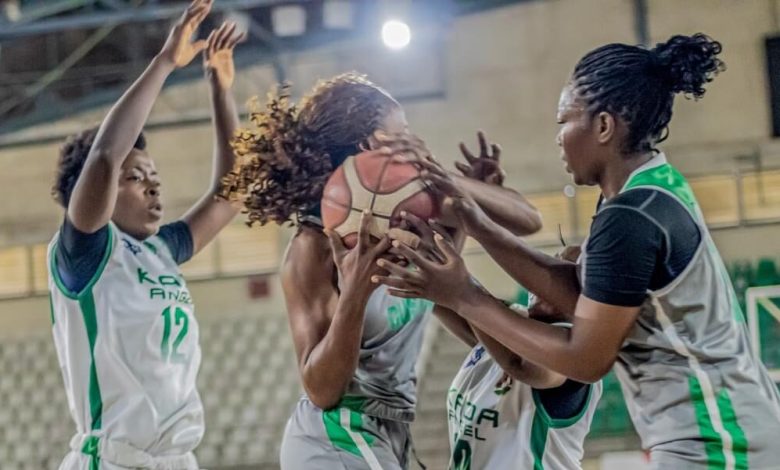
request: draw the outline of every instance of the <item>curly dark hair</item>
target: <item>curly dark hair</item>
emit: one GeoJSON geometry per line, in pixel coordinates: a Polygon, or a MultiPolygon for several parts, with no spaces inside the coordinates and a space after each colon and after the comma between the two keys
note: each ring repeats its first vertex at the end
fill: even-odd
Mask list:
{"type": "MultiPolygon", "coordinates": [[[[54,184],[52,188],[52,196],[62,207],[67,208],[74,188],[83,168],[98,131],[99,127],[95,126],[68,137],[66,141],[60,149],[54,184]]],[[[143,131],[138,137],[133,147],[139,150],[146,150],[146,141],[143,131]]]]}
{"type": "Polygon", "coordinates": [[[299,107],[290,101],[290,84],[281,84],[268,95],[267,103],[262,108],[255,97],[252,103],[250,117],[253,128],[238,130],[232,142],[236,158],[235,167],[223,179],[220,195],[229,200],[242,202],[250,226],[255,223],[263,225],[269,222],[296,224],[303,215],[318,213],[324,185],[332,173],[346,158],[359,152],[361,147],[380,126],[382,120],[398,103],[385,91],[358,73],[346,73],[318,83],[302,100],[299,107]]]}
{"type": "Polygon", "coordinates": [[[671,119],[674,96],[678,93],[699,100],[705,93],[704,85],[712,81],[714,76],[725,69],[725,65],[717,56],[722,50],[721,44],[701,32],[691,36],[675,35],[664,43],[658,43],[653,49],[623,44],[611,44],[600,47],[586,54],[575,67],[572,80],[575,91],[584,99],[591,115],[605,111],[623,119],[628,124],[629,132],[623,151],[628,154],[639,152],[655,151],[654,145],[668,138],[668,125],[671,119]]]}

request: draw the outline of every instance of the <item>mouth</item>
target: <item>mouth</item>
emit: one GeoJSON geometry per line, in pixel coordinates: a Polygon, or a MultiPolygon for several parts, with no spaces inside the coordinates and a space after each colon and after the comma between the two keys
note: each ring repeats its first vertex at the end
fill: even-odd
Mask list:
{"type": "Polygon", "coordinates": [[[162,216],[163,211],[162,204],[158,202],[157,202],[153,204],[151,204],[148,208],[149,212],[158,218],[162,216]]]}

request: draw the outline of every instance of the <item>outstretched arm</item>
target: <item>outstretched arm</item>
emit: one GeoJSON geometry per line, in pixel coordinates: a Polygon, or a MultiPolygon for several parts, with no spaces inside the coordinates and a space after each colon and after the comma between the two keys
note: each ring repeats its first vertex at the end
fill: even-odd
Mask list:
{"type": "Polygon", "coordinates": [[[468,235],[477,240],[493,259],[514,279],[539,297],[553,305],[557,310],[569,314],[573,314],[580,290],[576,265],[571,262],[557,259],[534,249],[509,230],[493,220],[470,194],[454,181],[452,177],[437,164],[429,161],[421,161],[420,165],[424,168],[423,175],[445,198],[443,205],[453,216],[468,235]]]}
{"type": "Polygon", "coordinates": [[[410,248],[399,243],[396,247],[399,253],[419,268],[415,271],[404,270],[383,260],[379,261],[394,277],[378,276],[375,280],[391,287],[390,293],[402,297],[422,297],[455,311],[477,329],[482,331],[522,358],[580,382],[595,382],[609,371],[624,340],[638,315],[639,307],[623,307],[600,303],[583,296],[578,300],[571,330],[567,330],[524,317],[513,311],[473,283],[462,259],[448,243],[438,236],[437,244],[446,257],[442,263],[426,259],[410,248]]]}
{"type": "Polygon", "coordinates": [[[85,233],[94,233],[108,223],[113,213],[117,197],[119,173],[122,164],[130,152],[146,121],[153,105],[168,75],[175,69],[188,64],[197,53],[205,47],[205,41],[190,42],[190,38],[210,9],[212,0],[194,0],[174,26],[163,48],[147,68],[110,110],[100,127],[78,180],[74,188],[68,208],[68,218],[77,229],[85,233]]]}
{"type": "Polygon", "coordinates": [[[208,189],[199,201],[182,218],[189,226],[193,240],[193,253],[197,253],[209,243],[238,213],[239,208],[226,200],[216,197],[220,187],[222,178],[233,168],[234,154],[231,145],[231,139],[239,124],[239,119],[232,91],[234,76],[233,49],[245,36],[235,33],[236,23],[224,23],[219,29],[211,33],[207,41],[207,46],[204,50],[204,66],[209,83],[214,133],[214,148],[212,176],[208,189]]]}
{"type": "Polygon", "coordinates": [[[489,145],[483,131],[477,133],[479,148],[479,156],[475,157],[463,142],[459,143],[459,148],[466,162],[456,162],[455,166],[464,176],[453,176],[453,180],[466,192],[473,198],[491,219],[511,232],[516,235],[530,235],[540,230],[542,226],[541,214],[528,200],[517,191],[503,186],[505,173],[500,166],[501,147],[497,144],[493,143],[489,145]]]}

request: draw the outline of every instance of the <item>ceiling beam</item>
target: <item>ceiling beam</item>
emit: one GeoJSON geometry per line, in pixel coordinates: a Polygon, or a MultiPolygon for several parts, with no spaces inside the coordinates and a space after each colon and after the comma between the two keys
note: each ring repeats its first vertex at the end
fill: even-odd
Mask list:
{"type": "MultiPolygon", "coordinates": [[[[74,29],[95,28],[108,24],[138,23],[173,18],[181,14],[187,6],[188,2],[182,2],[178,4],[168,4],[162,5],[156,4],[133,8],[129,7],[107,12],[98,12],[54,18],[26,23],[14,23],[4,24],[0,31],[0,42],[24,37],[74,29]]],[[[244,10],[275,5],[290,2],[283,0],[224,0],[213,4],[212,12],[244,10]]],[[[297,0],[298,3],[307,3],[313,0],[297,0]]],[[[92,0],[72,0],[77,1],[92,3],[92,0]]]]}

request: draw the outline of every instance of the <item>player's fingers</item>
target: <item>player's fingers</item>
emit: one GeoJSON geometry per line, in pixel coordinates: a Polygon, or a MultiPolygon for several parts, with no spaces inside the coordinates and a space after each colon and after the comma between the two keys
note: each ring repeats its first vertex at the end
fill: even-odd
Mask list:
{"type": "Polygon", "coordinates": [[[429,269],[433,267],[425,258],[416,251],[412,249],[406,245],[395,239],[392,244],[396,249],[400,255],[404,257],[410,262],[415,265],[419,268],[424,270],[429,269]]]}
{"type": "Polygon", "coordinates": [[[221,50],[226,48],[229,41],[234,32],[236,27],[236,22],[228,23],[222,35],[218,44],[218,48],[221,50]]]}
{"type": "Polygon", "coordinates": [[[208,60],[212,57],[214,52],[213,50],[213,46],[215,34],[215,30],[212,30],[209,34],[206,40],[207,44],[205,50],[204,48],[204,53],[206,60],[208,60]]]}
{"type": "Polygon", "coordinates": [[[492,155],[492,159],[497,162],[500,161],[500,157],[502,149],[500,145],[493,143],[495,144],[491,144],[492,155]]]}
{"type": "Polygon", "coordinates": [[[386,260],[381,259],[377,261],[377,265],[387,271],[391,275],[409,285],[420,286],[423,284],[423,279],[420,273],[394,263],[392,263],[386,260]]]}
{"type": "Polygon", "coordinates": [[[370,240],[370,235],[369,230],[372,217],[369,209],[365,209],[361,215],[360,223],[358,233],[358,242],[357,247],[362,254],[369,246],[370,240]]]}
{"type": "Polygon", "coordinates": [[[459,142],[459,148],[462,154],[467,161],[471,164],[472,164],[477,160],[463,142],[459,142]]]}
{"type": "Polygon", "coordinates": [[[391,239],[387,236],[383,236],[377,244],[373,246],[372,251],[372,257],[377,258],[385,252],[391,247],[391,239]]]}
{"type": "Polygon", "coordinates": [[[471,173],[472,167],[464,163],[457,161],[454,164],[457,170],[461,172],[463,175],[468,177],[471,173]]]}
{"type": "Polygon", "coordinates": [[[206,40],[199,40],[192,44],[195,54],[199,53],[205,49],[207,45],[207,44],[206,40]]]}
{"type": "Polygon", "coordinates": [[[331,248],[335,258],[339,260],[343,257],[347,250],[345,246],[341,237],[335,230],[325,229],[324,232],[329,240],[331,248]]]}
{"type": "Polygon", "coordinates": [[[409,289],[394,289],[393,288],[386,290],[389,294],[395,297],[404,298],[422,298],[422,292],[409,289]]]}
{"type": "Polygon", "coordinates": [[[434,240],[438,248],[445,257],[448,262],[452,262],[458,259],[458,255],[451,243],[445,239],[443,235],[439,233],[435,233],[434,240]]]}
{"type": "Polygon", "coordinates": [[[437,189],[441,192],[448,196],[460,195],[460,192],[451,179],[442,177],[436,174],[431,173],[426,171],[421,172],[421,177],[425,180],[432,184],[437,189]]]}
{"type": "Polygon", "coordinates": [[[480,152],[480,158],[488,158],[488,150],[487,141],[484,133],[481,129],[477,134],[479,144],[480,152]]]}
{"type": "Polygon", "coordinates": [[[241,33],[234,35],[232,39],[229,42],[227,46],[228,49],[233,50],[238,43],[242,42],[246,39],[247,35],[246,31],[241,33]]]}
{"type": "Polygon", "coordinates": [[[433,234],[433,230],[424,221],[414,214],[406,211],[402,211],[400,215],[401,215],[402,219],[418,232],[418,234],[424,238],[432,238],[433,234]]]}

